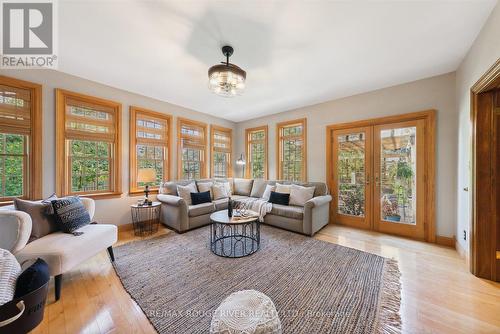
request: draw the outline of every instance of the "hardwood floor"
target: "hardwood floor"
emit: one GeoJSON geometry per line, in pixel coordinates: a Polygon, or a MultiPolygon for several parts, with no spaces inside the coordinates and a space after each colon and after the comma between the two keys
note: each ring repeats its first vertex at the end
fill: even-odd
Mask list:
{"type": "MultiPolygon", "coordinates": [[[[319,232],[315,238],[391,258],[398,260],[402,278],[402,295],[401,314],[403,322],[403,333],[500,333],[500,284],[477,278],[469,273],[464,262],[454,249],[382,234],[333,225],[329,225],[319,232]]],[[[53,281],[51,285],[44,320],[33,333],[155,333],[154,329],[140,309],[123,288],[110,263],[107,253],[104,251],[64,276],[63,280],[62,297],[60,301],[54,302],[53,281]]],[[[139,238],[133,236],[132,231],[121,231],[119,235],[119,245],[139,238]]],[[[161,228],[157,235],[174,232],[161,228]]]]}

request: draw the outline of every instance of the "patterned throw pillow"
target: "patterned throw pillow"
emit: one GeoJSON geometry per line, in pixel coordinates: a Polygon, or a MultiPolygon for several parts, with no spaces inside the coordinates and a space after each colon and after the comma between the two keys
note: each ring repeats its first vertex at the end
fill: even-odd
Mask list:
{"type": "Polygon", "coordinates": [[[71,233],[76,235],[80,234],[75,231],[91,222],[89,214],[87,210],[84,206],[79,197],[67,197],[56,200],[51,201],[54,210],[55,218],[57,224],[60,230],[66,233],[71,233]]]}

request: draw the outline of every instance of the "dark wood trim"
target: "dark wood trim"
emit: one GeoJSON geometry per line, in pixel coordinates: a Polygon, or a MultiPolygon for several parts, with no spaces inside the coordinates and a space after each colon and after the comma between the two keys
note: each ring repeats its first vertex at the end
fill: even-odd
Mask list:
{"type": "Polygon", "coordinates": [[[500,57],[489,69],[471,88],[470,94],[472,131],[471,136],[471,187],[471,221],[469,229],[470,271],[477,276],[495,281],[500,279],[497,275],[498,260],[496,259],[497,225],[495,218],[496,214],[495,197],[493,183],[494,179],[493,164],[493,152],[494,148],[493,133],[493,113],[495,106],[495,94],[490,92],[494,89],[500,87],[500,57]]]}

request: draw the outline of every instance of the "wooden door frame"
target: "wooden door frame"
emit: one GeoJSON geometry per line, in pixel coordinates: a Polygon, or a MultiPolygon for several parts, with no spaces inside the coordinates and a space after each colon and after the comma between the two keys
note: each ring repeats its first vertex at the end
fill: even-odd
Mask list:
{"type": "MultiPolygon", "coordinates": [[[[344,123],[330,125],[326,126],[326,178],[329,189],[333,189],[334,185],[332,183],[333,176],[332,159],[332,149],[331,132],[334,130],[356,127],[372,126],[390,123],[398,123],[406,121],[422,119],[425,120],[425,147],[427,148],[425,154],[425,174],[426,186],[425,188],[426,196],[424,224],[425,234],[425,241],[434,243],[436,242],[435,211],[435,173],[436,171],[435,164],[436,120],[436,111],[435,109],[421,111],[404,114],[344,123]]],[[[330,214],[330,223],[332,223],[333,216],[330,214]]]]}
{"type": "Polygon", "coordinates": [[[472,127],[471,132],[471,167],[470,178],[471,192],[469,196],[470,207],[469,234],[469,266],[470,270],[474,275],[493,280],[499,280],[494,269],[496,259],[492,254],[482,253],[480,250],[480,244],[490,243],[491,248],[496,247],[496,236],[495,232],[496,224],[491,224],[483,226],[478,214],[477,205],[478,197],[477,185],[486,182],[491,182],[491,177],[487,180],[483,180],[479,173],[478,166],[484,166],[484,160],[478,159],[478,133],[477,129],[478,123],[478,98],[480,94],[500,86],[500,59],[498,59],[474,85],[470,88],[470,114],[472,127]],[[480,240],[480,235],[483,228],[489,230],[483,235],[491,237],[491,240],[480,240]],[[490,270],[482,271],[480,267],[482,262],[490,262],[490,270]],[[495,242],[492,241],[495,237],[495,242]]]}

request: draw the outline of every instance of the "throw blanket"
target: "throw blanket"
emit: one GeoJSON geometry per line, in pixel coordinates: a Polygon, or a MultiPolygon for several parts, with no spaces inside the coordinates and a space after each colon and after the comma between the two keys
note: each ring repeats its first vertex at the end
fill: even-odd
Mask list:
{"type": "Polygon", "coordinates": [[[272,210],[272,204],[263,199],[259,198],[249,198],[247,199],[235,200],[237,209],[239,205],[240,206],[243,206],[245,209],[253,211],[258,213],[259,217],[259,221],[262,222],[264,221],[264,216],[272,210]]]}

